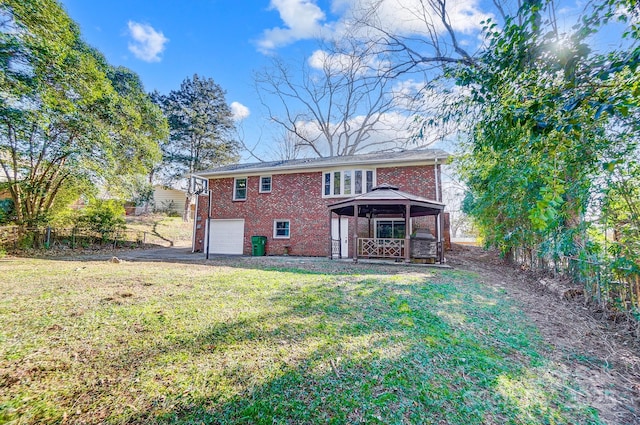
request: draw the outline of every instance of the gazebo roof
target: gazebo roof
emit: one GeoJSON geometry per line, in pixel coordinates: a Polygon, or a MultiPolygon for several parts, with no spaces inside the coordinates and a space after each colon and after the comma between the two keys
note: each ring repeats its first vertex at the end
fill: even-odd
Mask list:
{"type": "Polygon", "coordinates": [[[432,215],[436,215],[443,211],[445,205],[437,201],[431,200],[401,191],[397,187],[386,184],[381,184],[373,189],[369,192],[328,205],[329,209],[336,214],[353,216],[355,207],[358,206],[359,217],[366,217],[370,215],[393,214],[401,215],[405,213],[407,205],[410,207],[410,216],[415,217],[432,215]]]}

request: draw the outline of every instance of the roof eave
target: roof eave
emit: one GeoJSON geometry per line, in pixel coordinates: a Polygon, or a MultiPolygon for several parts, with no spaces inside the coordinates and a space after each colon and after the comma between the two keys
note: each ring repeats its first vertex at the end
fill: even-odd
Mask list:
{"type": "Polygon", "coordinates": [[[327,208],[333,210],[358,205],[358,206],[369,205],[407,205],[433,209],[444,210],[445,205],[439,202],[407,199],[406,198],[401,200],[397,199],[362,199],[352,198],[343,201],[328,205],[327,208]]]}
{"type": "Polygon", "coordinates": [[[331,163],[322,163],[310,165],[306,163],[281,166],[276,166],[260,168],[246,168],[235,170],[226,170],[220,171],[210,170],[192,174],[194,176],[204,178],[210,178],[215,177],[219,178],[246,175],[258,175],[267,174],[275,172],[287,172],[304,170],[305,171],[320,171],[325,169],[339,167],[347,165],[352,166],[398,164],[405,165],[415,163],[415,164],[434,163],[441,160],[447,160],[451,155],[443,151],[439,151],[438,154],[430,158],[399,158],[359,160],[340,161],[331,163]]]}

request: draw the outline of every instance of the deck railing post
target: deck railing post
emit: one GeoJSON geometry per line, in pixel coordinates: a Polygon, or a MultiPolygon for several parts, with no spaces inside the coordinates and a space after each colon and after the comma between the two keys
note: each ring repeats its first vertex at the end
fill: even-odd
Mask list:
{"type": "Polygon", "coordinates": [[[333,260],[333,243],[332,238],[333,240],[332,229],[332,212],[333,211],[329,210],[329,214],[328,227],[329,231],[328,246],[329,248],[328,253],[329,259],[333,260]]]}
{"type": "Polygon", "coordinates": [[[359,211],[359,207],[356,203],[356,205],[354,205],[354,217],[355,219],[353,236],[354,242],[353,257],[353,261],[356,262],[358,261],[358,221],[359,211]]]}
{"type": "Polygon", "coordinates": [[[404,259],[406,263],[410,263],[411,260],[410,257],[410,205],[411,204],[407,203],[405,209],[405,238],[404,255],[404,259]]]}

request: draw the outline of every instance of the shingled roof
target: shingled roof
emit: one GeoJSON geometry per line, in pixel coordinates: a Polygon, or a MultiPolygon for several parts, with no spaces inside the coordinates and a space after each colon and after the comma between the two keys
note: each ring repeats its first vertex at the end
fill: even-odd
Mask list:
{"type": "Polygon", "coordinates": [[[318,169],[343,166],[357,166],[410,163],[415,162],[424,162],[445,161],[450,155],[445,151],[438,149],[417,149],[392,152],[388,152],[343,156],[286,160],[228,165],[196,173],[196,176],[205,178],[210,177],[219,177],[229,175],[242,175],[246,174],[318,169]]]}
{"type": "Polygon", "coordinates": [[[445,205],[439,202],[401,191],[395,186],[387,184],[381,184],[369,192],[361,194],[351,198],[345,199],[329,205],[328,208],[336,214],[353,216],[355,207],[358,207],[359,217],[367,217],[370,212],[375,215],[382,214],[403,214],[407,205],[411,206],[411,216],[415,217],[429,215],[436,215],[443,211],[445,205]]]}

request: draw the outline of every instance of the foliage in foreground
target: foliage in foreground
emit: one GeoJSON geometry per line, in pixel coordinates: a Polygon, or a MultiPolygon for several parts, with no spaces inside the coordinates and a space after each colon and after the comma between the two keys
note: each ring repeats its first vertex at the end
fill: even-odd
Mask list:
{"type": "Polygon", "coordinates": [[[3,264],[5,280],[0,283],[3,296],[0,302],[0,366],[1,374],[0,422],[175,423],[418,423],[483,424],[599,423],[592,409],[574,404],[567,383],[545,356],[539,338],[518,309],[504,300],[503,294],[479,285],[472,274],[439,271],[429,274],[385,275],[362,268],[335,274],[292,270],[273,270],[152,263],[60,262],[16,259],[3,264]]]}
{"type": "MultiPolygon", "coordinates": [[[[640,29],[637,18],[637,4],[625,0],[612,0],[588,5],[575,26],[563,30],[555,16],[557,6],[553,1],[525,2],[516,15],[508,18],[502,29],[489,19],[486,23],[485,32],[488,48],[480,55],[476,68],[457,69],[458,84],[468,89],[470,104],[465,105],[477,113],[458,164],[461,174],[470,189],[464,209],[473,216],[487,243],[509,255],[516,250],[535,250],[550,263],[557,266],[561,257],[607,263],[602,267],[611,271],[611,278],[588,295],[595,298],[619,281],[626,281],[625,297],[615,307],[628,311],[640,311],[640,288],[636,284],[640,271],[640,219],[637,193],[640,186],[639,148],[640,86],[640,29]],[[596,40],[607,34],[619,34],[618,46],[602,52],[596,40]]],[[[623,298],[618,293],[610,293],[605,299],[623,298]]]]}
{"type": "MultiPolygon", "coordinates": [[[[551,1],[526,3],[514,17],[509,18],[502,31],[490,19],[484,30],[490,47],[481,55],[479,67],[458,72],[459,82],[470,90],[473,106],[478,108],[478,114],[459,168],[471,189],[466,209],[476,218],[488,242],[506,252],[515,247],[532,247],[553,239],[556,252],[572,255],[588,249],[585,232],[589,222],[602,217],[598,207],[620,192],[612,185],[628,162],[635,163],[638,156],[638,107],[639,103],[638,68],[640,53],[637,43],[639,33],[632,6],[623,0],[613,1],[587,8],[579,24],[563,33],[552,17],[557,6],[551,1]],[[602,53],[593,48],[593,39],[609,31],[624,31],[613,22],[617,18],[626,29],[626,38],[617,50],[602,53]]],[[[618,202],[617,207],[633,214],[635,206],[618,202]]],[[[614,229],[621,221],[607,223],[614,229]]],[[[609,221],[616,216],[609,213],[609,221]]]]}
{"type": "Polygon", "coordinates": [[[0,168],[14,204],[16,222],[21,225],[33,226],[46,222],[59,194],[74,185],[74,180],[90,181],[94,184],[119,181],[122,177],[146,172],[160,157],[158,142],[168,133],[166,119],[144,91],[138,76],[127,68],[110,66],[103,55],[82,40],[79,29],[56,0],[8,0],[0,3],[0,90],[3,94],[0,103],[0,168]]]}

